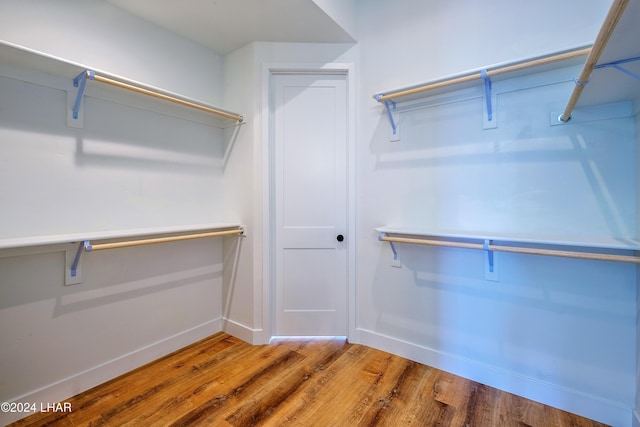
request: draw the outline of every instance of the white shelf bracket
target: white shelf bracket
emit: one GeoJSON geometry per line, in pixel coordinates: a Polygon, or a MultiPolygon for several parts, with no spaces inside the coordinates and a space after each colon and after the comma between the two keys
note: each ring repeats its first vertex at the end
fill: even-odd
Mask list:
{"type": "Polygon", "coordinates": [[[594,67],[594,69],[609,68],[613,68],[637,80],[640,80],[640,75],[636,74],[636,73],[621,66],[621,64],[624,64],[632,62],[640,61],[640,57],[633,57],[631,58],[625,59],[603,64],[599,64],[594,67]]]}
{"type": "Polygon", "coordinates": [[[483,248],[486,253],[487,253],[488,261],[488,266],[489,272],[493,273],[494,271],[494,251],[489,249],[489,246],[493,244],[494,243],[490,240],[484,240],[483,248]]]}
{"type": "Polygon", "coordinates": [[[497,98],[496,92],[492,90],[492,84],[491,79],[488,75],[486,69],[481,71],[481,76],[484,81],[484,90],[483,121],[483,129],[490,129],[497,128],[497,120],[496,115],[493,108],[496,104],[497,98]]]}
{"type": "MultiPolygon", "coordinates": [[[[398,260],[398,254],[393,241],[389,241],[390,247],[392,251],[393,255],[393,260],[396,261],[398,260]]],[[[378,238],[379,241],[384,241],[383,238],[387,236],[387,233],[381,233],[378,238]]]]}
{"type": "Polygon", "coordinates": [[[82,283],[82,273],[81,256],[83,252],[87,247],[89,243],[88,241],[84,241],[79,243],[77,249],[66,249],[66,263],[65,286],[68,286],[77,284],[82,283]]]}
{"type": "Polygon", "coordinates": [[[391,127],[390,142],[400,141],[399,116],[396,110],[396,102],[392,100],[382,100],[381,98],[384,94],[379,94],[374,97],[378,102],[382,102],[384,104],[391,127]]]}
{"type": "Polygon", "coordinates": [[[95,75],[93,71],[89,70],[85,70],[73,79],[73,86],[78,88],[76,99],[73,108],[73,118],[77,120],[79,115],[80,108],[83,98],[87,80],[93,80],[95,75]]]}
{"type": "Polygon", "coordinates": [[[492,85],[490,77],[487,74],[487,70],[483,69],[481,72],[481,76],[484,81],[485,93],[486,111],[487,117],[487,121],[491,122],[493,119],[492,104],[492,100],[491,91],[492,85]]]}

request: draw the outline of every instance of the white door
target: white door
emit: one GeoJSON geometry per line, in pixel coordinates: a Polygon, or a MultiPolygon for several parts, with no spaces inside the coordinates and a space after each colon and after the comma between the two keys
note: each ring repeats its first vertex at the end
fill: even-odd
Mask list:
{"type": "Polygon", "coordinates": [[[272,79],[272,112],[274,161],[273,176],[274,202],[275,278],[274,319],[273,336],[347,336],[347,262],[349,238],[347,224],[347,93],[346,75],[273,74],[272,79]]]}

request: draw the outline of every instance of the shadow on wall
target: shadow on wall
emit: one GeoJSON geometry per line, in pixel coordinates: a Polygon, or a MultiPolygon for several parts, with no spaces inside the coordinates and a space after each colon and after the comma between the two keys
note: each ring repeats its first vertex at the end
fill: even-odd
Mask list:
{"type": "Polygon", "coordinates": [[[67,94],[65,90],[0,77],[0,110],[0,148],[5,155],[0,161],[0,213],[5,221],[0,230],[0,238],[7,238],[120,229],[131,229],[182,224],[198,224],[219,221],[224,214],[222,204],[224,167],[242,127],[221,129],[206,123],[205,113],[178,113],[175,107],[139,105],[141,100],[133,100],[131,105],[123,105],[129,98],[112,95],[108,100],[86,95],[84,103],[83,129],[67,127],[67,94]]]}
{"type": "MultiPolygon", "coordinates": [[[[383,106],[378,105],[375,113],[379,119],[368,146],[369,154],[359,180],[361,212],[365,214],[360,223],[370,226],[395,226],[446,234],[539,236],[545,240],[586,241],[604,239],[636,239],[637,192],[636,155],[633,118],[628,117],[552,126],[549,113],[563,109],[573,83],[569,81],[496,92],[496,128],[483,129],[482,97],[448,95],[430,104],[403,108],[399,114],[400,141],[390,142],[390,126],[383,106]]],[[[463,375],[480,371],[487,378],[498,381],[502,372],[524,389],[535,383],[627,404],[634,391],[636,320],[636,266],[630,264],[517,254],[497,253],[497,280],[485,280],[484,251],[396,244],[402,268],[392,267],[393,258],[388,243],[369,242],[372,281],[363,292],[373,303],[363,315],[363,328],[398,341],[399,346],[411,344],[418,355],[443,364],[463,375]]]]}
{"type": "MultiPolygon", "coordinates": [[[[240,257],[244,240],[249,236],[235,239],[225,239],[223,249],[223,270],[224,276],[223,281],[222,302],[222,315],[224,319],[232,319],[232,308],[237,306],[237,301],[234,305],[235,292],[238,285],[238,273],[240,266],[240,257]]],[[[246,245],[251,248],[251,241],[246,245]]]]}
{"type": "Polygon", "coordinates": [[[76,312],[120,302],[198,283],[214,283],[222,277],[222,264],[210,262],[222,257],[221,244],[211,238],[194,240],[187,242],[174,242],[143,246],[115,249],[83,254],[83,283],[64,287],[65,249],[67,245],[52,245],[46,248],[36,248],[47,252],[18,256],[0,257],[0,276],[2,283],[0,290],[0,310],[51,300],[55,300],[52,314],[53,318],[76,312]]]}
{"type": "Polygon", "coordinates": [[[85,120],[85,131],[76,137],[76,165],[80,167],[102,167],[111,169],[130,168],[141,170],[159,171],[165,173],[182,173],[206,175],[220,175],[225,165],[225,148],[231,144],[230,140],[224,141],[223,130],[206,124],[174,117],[129,106],[124,106],[94,98],[87,98],[85,107],[92,112],[85,120]]]}
{"type": "Polygon", "coordinates": [[[376,189],[375,196],[392,208],[382,208],[381,212],[393,209],[403,214],[403,225],[420,227],[429,224],[429,229],[478,232],[527,233],[588,238],[611,237],[622,239],[636,238],[635,197],[635,153],[633,121],[629,117],[560,126],[549,126],[549,112],[554,110],[554,99],[560,98],[562,84],[500,94],[497,107],[500,119],[496,129],[482,129],[482,99],[467,99],[400,112],[401,141],[389,142],[390,126],[383,107],[379,107],[379,121],[369,147],[374,160],[372,174],[368,181],[376,189]]]}
{"type": "MultiPolygon", "coordinates": [[[[0,118],[0,128],[17,130],[20,134],[28,134],[31,141],[55,140],[57,145],[67,141],[76,141],[76,165],[81,166],[93,166],[109,168],[128,168],[157,170],[167,173],[216,174],[226,165],[226,158],[236,136],[215,125],[216,121],[205,113],[153,99],[146,99],[116,90],[104,98],[85,95],[83,103],[82,128],[67,127],[67,93],[63,90],[20,81],[0,76],[0,86],[5,100],[9,102],[0,118]]],[[[74,91],[70,82],[65,81],[62,86],[68,83],[70,92],[74,91]]],[[[65,151],[59,146],[56,153],[60,155],[65,151]]],[[[107,93],[98,89],[96,95],[107,93]]],[[[2,138],[10,143],[11,137],[2,138]]]]}

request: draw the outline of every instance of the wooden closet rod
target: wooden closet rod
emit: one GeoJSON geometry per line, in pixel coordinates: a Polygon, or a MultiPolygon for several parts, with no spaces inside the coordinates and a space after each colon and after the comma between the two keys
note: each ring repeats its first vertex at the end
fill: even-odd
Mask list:
{"type": "Polygon", "coordinates": [[[415,244],[461,248],[487,250],[505,252],[551,256],[595,260],[634,263],[640,263],[640,257],[608,254],[596,253],[586,253],[580,252],[542,249],[518,247],[504,246],[490,244],[485,248],[484,244],[433,240],[413,238],[395,237],[385,235],[380,237],[381,241],[415,244]]]}
{"type": "MultiPolygon", "coordinates": [[[[94,73],[93,80],[129,90],[168,101],[216,115],[240,122],[243,122],[243,117],[239,115],[222,110],[202,105],[158,92],[136,86],[116,80],[105,77],[94,73]]],[[[87,78],[89,78],[89,71],[87,71],[87,78]]]]}
{"type": "MultiPolygon", "coordinates": [[[[535,66],[543,65],[559,61],[573,58],[589,54],[591,48],[588,47],[565,52],[554,55],[542,57],[526,61],[491,69],[486,69],[486,75],[490,77],[504,73],[517,71],[535,66]]],[[[379,102],[402,97],[439,88],[466,82],[482,79],[482,71],[474,72],[473,73],[433,83],[427,84],[421,86],[377,96],[375,97],[379,102]]]]}
{"type": "Polygon", "coordinates": [[[593,71],[616,26],[624,12],[629,0],[614,0],[604,21],[584,65],[582,71],[579,76],[569,101],[563,113],[559,118],[560,121],[566,122],[571,118],[571,114],[580,97],[585,86],[588,82],[593,71]]]}
{"type": "Polygon", "coordinates": [[[101,244],[84,246],[87,251],[92,251],[110,249],[151,244],[193,239],[209,237],[236,235],[244,234],[242,229],[234,229],[232,230],[228,230],[200,233],[166,237],[138,240],[101,244]]]}

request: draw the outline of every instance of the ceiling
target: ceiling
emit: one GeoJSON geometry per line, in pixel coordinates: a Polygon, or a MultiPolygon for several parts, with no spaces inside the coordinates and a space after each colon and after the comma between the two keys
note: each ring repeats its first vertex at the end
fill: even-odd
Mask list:
{"type": "Polygon", "coordinates": [[[178,3],[174,0],[106,0],[110,3],[128,12],[201,44],[222,55],[226,54],[254,41],[277,42],[339,43],[353,43],[354,39],[312,0],[182,0],[178,3]]]}

